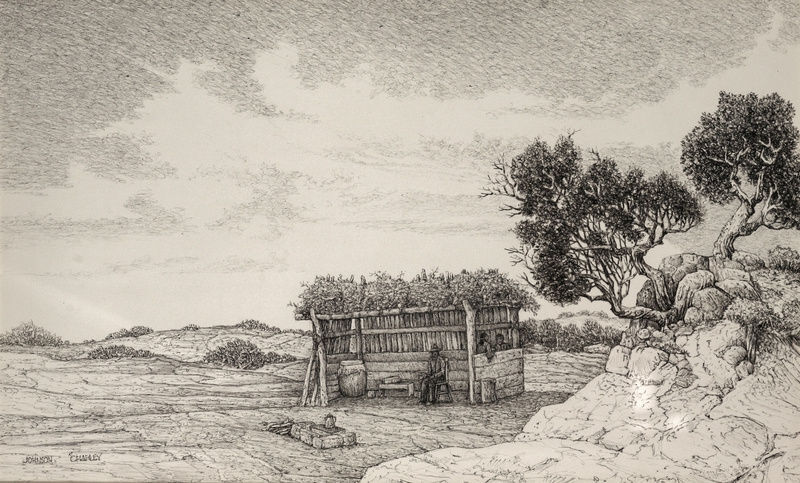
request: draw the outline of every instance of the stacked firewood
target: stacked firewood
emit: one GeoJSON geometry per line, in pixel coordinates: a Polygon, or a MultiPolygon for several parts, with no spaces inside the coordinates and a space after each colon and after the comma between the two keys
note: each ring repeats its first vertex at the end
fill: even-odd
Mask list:
{"type": "Polygon", "coordinates": [[[286,417],[283,421],[263,422],[264,430],[281,435],[286,436],[290,435],[291,430],[293,423],[295,422],[286,417]]]}

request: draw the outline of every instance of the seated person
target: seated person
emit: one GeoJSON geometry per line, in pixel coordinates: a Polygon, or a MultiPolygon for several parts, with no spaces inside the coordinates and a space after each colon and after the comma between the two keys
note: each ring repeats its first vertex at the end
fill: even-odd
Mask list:
{"type": "Polygon", "coordinates": [[[491,360],[494,355],[494,349],[489,341],[489,337],[487,332],[480,333],[479,342],[477,346],[477,353],[480,354],[485,353],[487,360],[491,360]]]}
{"type": "Polygon", "coordinates": [[[497,334],[496,337],[495,347],[496,351],[503,351],[511,349],[511,345],[505,342],[503,334],[497,334]]]}
{"type": "Polygon", "coordinates": [[[430,358],[428,362],[428,371],[422,378],[420,382],[420,403],[432,403],[436,402],[436,384],[445,381],[445,367],[446,361],[440,355],[440,350],[437,344],[433,344],[430,350],[430,358]]]}

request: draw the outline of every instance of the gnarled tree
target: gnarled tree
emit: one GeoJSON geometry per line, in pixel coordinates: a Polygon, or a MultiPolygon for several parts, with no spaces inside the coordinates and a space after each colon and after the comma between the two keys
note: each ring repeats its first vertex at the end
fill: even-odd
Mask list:
{"type": "Polygon", "coordinates": [[[570,137],[561,137],[552,149],[544,142],[538,139],[521,154],[508,161],[502,158],[494,164],[495,174],[483,196],[500,195],[514,200],[500,208],[513,216],[523,217],[514,228],[521,247],[509,249],[516,263],[523,263],[527,270],[525,280],[548,301],[563,305],[577,302],[581,298],[609,303],[614,314],[620,317],[652,320],[662,326],[673,321],[677,315],[673,305],[673,294],[669,293],[661,272],[647,263],[645,257],[649,250],[663,243],[665,235],[688,230],[699,223],[702,214],[699,200],[678,180],[665,172],[647,179],[637,167],[621,173],[614,162],[594,152],[595,160],[584,171],[581,153],[570,137]],[[652,280],[657,308],[623,306],[623,301],[628,294],[631,281],[639,274],[652,280]]]}
{"type": "Polygon", "coordinates": [[[723,228],[713,247],[713,254],[718,257],[728,258],[732,256],[736,239],[753,233],[762,226],[771,229],[800,228],[800,163],[797,152],[798,130],[793,124],[794,107],[775,93],[761,98],[755,94],[739,95],[721,92],[716,112],[702,114],[699,124],[683,139],[681,161],[684,171],[693,182],[697,190],[713,203],[722,204],[738,201],[739,207],[723,228]]]}

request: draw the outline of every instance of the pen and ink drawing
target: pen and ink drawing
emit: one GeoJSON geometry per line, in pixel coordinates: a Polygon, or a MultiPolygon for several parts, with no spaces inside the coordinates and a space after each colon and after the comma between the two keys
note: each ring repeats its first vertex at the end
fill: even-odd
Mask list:
{"type": "Polygon", "coordinates": [[[171,2],[11,0],[0,3],[0,159],[2,174],[2,333],[0,337],[0,479],[7,481],[294,481],[800,482],[800,159],[795,108],[800,102],[800,8],[795,1],[616,2],[331,2],[175,1],[171,2]]]}

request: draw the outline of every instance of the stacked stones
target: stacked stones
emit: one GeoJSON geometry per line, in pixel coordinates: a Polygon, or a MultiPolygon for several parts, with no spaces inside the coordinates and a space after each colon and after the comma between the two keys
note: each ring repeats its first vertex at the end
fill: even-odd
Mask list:
{"type": "MultiPolygon", "coordinates": [[[[753,372],[752,361],[745,360],[747,353],[743,328],[731,322],[722,320],[725,310],[735,298],[760,300],[760,291],[747,269],[759,268],[763,262],[758,257],[748,254],[740,255],[738,260],[715,259],[694,254],[683,254],[669,257],[663,260],[659,268],[663,275],[677,315],[677,323],[661,329],[654,321],[632,320],[619,345],[611,349],[606,367],[607,371],[636,379],[645,384],[660,385],[667,381],[680,388],[690,387],[697,380],[704,385],[714,386],[724,393],[732,389],[735,382],[753,372]]],[[[648,279],[637,297],[637,305],[656,308],[651,283],[648,279]]]]}

